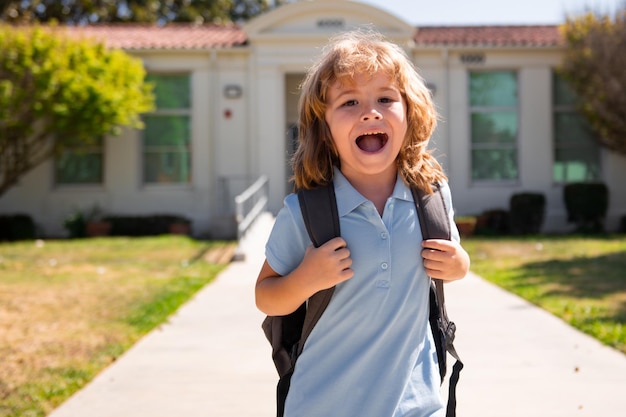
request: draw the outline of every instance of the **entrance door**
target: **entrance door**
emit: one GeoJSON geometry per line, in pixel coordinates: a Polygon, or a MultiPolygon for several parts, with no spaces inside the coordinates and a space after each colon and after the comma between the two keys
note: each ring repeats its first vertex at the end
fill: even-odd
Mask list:
{"type": "Polygon", "coordinates": [[[285,79],[285,102],[286,106],[285,110],[286,130],[285,146],[286,152],[286,163],[287,193],[293,192],[293,184],[290,180],[293,175],[293,171],[290,162],[293,155],[298,145],[298,103],[300,95],[300,85],[304,78],[304,74],[286,74],[285,79]]]}

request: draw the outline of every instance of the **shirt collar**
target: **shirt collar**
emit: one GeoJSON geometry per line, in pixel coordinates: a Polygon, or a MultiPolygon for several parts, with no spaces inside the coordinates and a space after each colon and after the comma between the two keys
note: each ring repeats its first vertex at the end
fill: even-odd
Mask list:
{"type": "MultiPolygon", "coordinates": [[[[348,214],[362,204],[368,201],[365,197],[360,194],[350,183],[337,167],[335,167],[333,180],[334,184],[337,203],[338,213],[340,217],[348,214]]],[[[410,189],[398,175],[396,179],[396,183],[392,193],[391,198],[413,202],[413,197],[410,189]]]]}

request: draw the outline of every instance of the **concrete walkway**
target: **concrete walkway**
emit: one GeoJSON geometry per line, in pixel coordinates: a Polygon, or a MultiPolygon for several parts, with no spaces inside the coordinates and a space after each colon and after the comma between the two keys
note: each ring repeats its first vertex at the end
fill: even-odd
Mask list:
{"type": "MultiPolygon", "coordinates": [[[[270,417],[275,416],[274,389],[277,378],[270,356],[270,348],[259,327],[264,315],[255,309],[253,290],[256,277],[263,260],[263,247],[273,222],[272,216],[263,215],[241,245],[246,260],[233,263],[221,273],[216,282],[204,288],[165,324],[145,337],[83,389],[52,413],[49,417],[270,417]]],[[[446,286],[448,311],[458,327],[456,346],[465,363],[458,389],[458,416],[463,417],[592,417],[622,415],[626,409],[626,355],[606,347],[568,326],[558,319],[471,274],[463,281],[446,286]]]]}

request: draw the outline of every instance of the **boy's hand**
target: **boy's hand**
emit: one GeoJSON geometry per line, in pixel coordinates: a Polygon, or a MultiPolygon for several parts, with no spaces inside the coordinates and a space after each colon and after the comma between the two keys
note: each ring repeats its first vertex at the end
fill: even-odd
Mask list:
{"type": "Polygon", "coordinates": [[[424,266],[428,275],[433,278],[451,281],[463,278],[469,270],[470,262],[469,256],[459,243],[455,241],[436,239],[430,239],[422,242],[422,249],[421,254],[423,258],[424,266]]]}
{"type": "Polygon", "coordinates": [[[316,248],[312,245],[307,248],[303,260],[297,269],[299,275],[307,277],[308,284],[315,288],[315,292],[332,287],[337,284],[351,278],[355,274],[351,268],[352,260],[350,257],[350,252],[344,239],[340,237],[335,237],[318,248],[316,248]]]}
{"type": "Polygon", "coordinates": [[[280,316],[288,314],[294,311],[306,300],[319,291],[330,288],[337,284],[353,277],[354,273],[351,268],[352,262],[349,251],[346,246],[346,242],[341,238],[335,238],[318,248],[311,246],[307,248],[303,260],[295,270],[285,276],[280,275],[274,271],[266,259],[259,274],[255,288],[255,295],[257,307],[266,314],[272,316],[280,316]]]}

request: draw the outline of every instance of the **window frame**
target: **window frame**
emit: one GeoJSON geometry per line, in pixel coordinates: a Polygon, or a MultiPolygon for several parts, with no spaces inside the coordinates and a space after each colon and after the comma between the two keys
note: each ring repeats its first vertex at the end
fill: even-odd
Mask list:
{"type": "Polygon", "coordinates": [[[488,69],[472,69],[467,71],[468,113],[469,135],[469,177],[472,184],[486,184],[501,185],[518,184],[520,177],[520,154],[519,149],[520,127],[520,82],[519,70],[508,68],[490,68],[488,69]],[[510,73],[514,76],[516,101],[514,105],[472,105],[472,74],[479,74],[494,73],[510,73]],[[493,114],[495,113],[509,113],[515,116],[516,127],[513,141],[509,142],[500,141],[496,143],[490,143],[486,142],[482,143],[474,141],[473,128],[473,116],[476,114],[493,114]],[[484,150],[499,150],[504,152],[509,151],[514,152],[515,174],[515,178],[500,179],[492,178],[474,178],[474,151],[482,151],[484,150]]]}
{"type": "Polygon", "coordinates": [[[52,181],[55,188],[64,188],[62,189],[72,188],[103,187],[105,182],[106,166],[106,138],[104,134],[95,139],[95,143],[90,143],[80,142],[72,144],[64,145],[61,154],[55,155],[52,161],[52,181]],[[59,177],[60,169],[59,163],[64,154],[68,154],[72,157],[79,156],[82,152],[99,156],[100,163],[99,178],[96,182],[61,182],[59,177]]]}
{"type": "MultiPolygon", "coordinates": [[[[146,155],[156,153],[149,148],[162,148],[168,147],[164,145],[148,147],[148,153],[146,149],[146,128],[142,129],[140,144],[140,153],[141,163],[138,165],[140,170],[139,175],[140,182],[144,188],[161,188],[173,187],[177,188],[190,186],[193,181],[193,114],[193,90],[192,85],[193,79],[193,75],[191,71],[150,71],[148,76],[165,77],[170,77],[183,76],[187,78],[188,84],[188,95],[189,103],[187,108],[157,108],[158,102],[158,97],[155,101],[155,110],[144,114],[144,116],[157,117],[163,117],[180,116],[188,118],[188,136],[186,146],[186,151],[188,163],[188,178],[183,181],[178,182],[174,181],[166,182],[148,181],[146,173],[147,165],[146,155]]],[[[145,118],[143,123],[146,124],[145,118]]],[[[165,149],[164,153],[168,153],[165,149]]]]}
{"type": "MultiPolygon", "coordinates": [[[[569,114],[581,119],[583,124],[587,123],[584,117],[576,108],[576,102],[568,103],[557,103],[557,87],[558,79],[561,78],[562,82],[567,85],[566,80],[562,79],[556,70],[553,70],[551,79],[552,85],[551,93],[552,123],[552,159],[551,180],[554,185],[566,185],[571,183],[584,182],[588,183],[602,181],[603,174],[602,153],[601,146],[592,139],[593,131],[588,135],[584,134],[585,138],[589,140],[591,144],[583,145],[580,143],[556,141],[558,140],[556,117],[560,114],[569,114]],[[559,150],[577,150],[588,151],[592,150],[597,156],[597,177],[584,179],[567,179],[567,164],[564,169],[561,181],[557,179],[555,173],[557,162],[557,154],[559,150]]],[[[587,172],[591,172],[587,163],[589,161],[585,161],[587,172]]],[[[577,100],[573,91],[574,96],[573,99],[577,100]]],[[[567,162],[571,162],[574,160],[568,160],[567,162]]]]}

